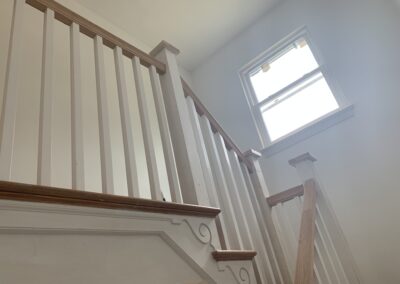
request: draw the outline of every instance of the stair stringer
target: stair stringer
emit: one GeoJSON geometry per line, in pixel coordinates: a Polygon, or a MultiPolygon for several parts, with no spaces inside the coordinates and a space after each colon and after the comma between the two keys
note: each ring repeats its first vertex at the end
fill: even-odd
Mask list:
{"type": "Polygon", "coordinates": [[[208,283],[226,284],[231,283],[248,284],[256,282],[251,261],[230,261],[217,263],[213,258],[211,253],[220,248],[216,226],[213,218],[198,217],[135,211],[115,210],[62,205],[0,200],[0,235],[9,233],[26,234],[62,234],[123,235],[132,236],[139,235],[158,236],[171,248],[195,271],[208,283]]]}

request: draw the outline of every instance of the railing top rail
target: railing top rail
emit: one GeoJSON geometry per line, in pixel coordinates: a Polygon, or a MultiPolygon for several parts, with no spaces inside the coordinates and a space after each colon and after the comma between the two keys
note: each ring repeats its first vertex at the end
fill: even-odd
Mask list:
{"type": "Polygon", "coordinates": [[[122,210],[139,211],[168,214],[192,216],[199,217],[214,218],[220,213],[220,209],[211,207],[183,204],[122,196],[84,191],[73,190],[46,186],[34,185],[11,182],[0,181],[0,200],[9,200],[44,203],[70,205],[75,206],[122,210]]]}
{"type": "Polygon", "coordinates": [[[181,77],[182,84],[184,91],[185,97],[189,96],[193,99],[197,112],[200,116],[205,115],[208,119],[210,123],[212,129],[214,133],[218,132],[223,138],[226,146],[228,150],[233,150],[237,155],[240,160],[245,163],[249,170],[252,170],[252,165],[248,160],[245,155],[233,141],[230,137],[224,130],[214,117],[211,114],[200,100],[195,94],[185,80],[181,77]]]}
{"type": "Polygon", "coordinates": [[[26,3],[43,12],[48,8],[55,12],[55,18],[66,25],[70,25],[74,23],[78,24],[82,33],[90,37],[100,36],[103,40],[103,43],[110,48],[114,48],[117,46],[121,47],[125,56],[130,57],[136,56],[140,59],[140,63],[145,66],[148,67],[152,65],[156,67],[158,73],[163,74],[166,70],[166,65],[143,51],[133,46],[127,42],[99,26],[81,16],[62,5],[53,0],[26,0],[26,3]]]}
{"type": "Polygon", "coordinates": [[[271,196],[267,198],[267,202],[270,207],[276,206],[277,204],[286,202],[300,196],[304,195],[304,187],[303,185],[299,185],[271,196]]]}

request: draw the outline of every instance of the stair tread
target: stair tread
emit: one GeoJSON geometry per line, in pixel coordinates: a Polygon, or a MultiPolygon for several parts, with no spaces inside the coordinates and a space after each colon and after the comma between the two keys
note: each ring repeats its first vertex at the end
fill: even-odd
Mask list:
{"type": "Polygon", "coordinates": [[[212,251],[212,255],[216,261],[241,261],[252,260],[257,254],[257,252],[252,250],[217,250],[213,252],[212,251]]]}

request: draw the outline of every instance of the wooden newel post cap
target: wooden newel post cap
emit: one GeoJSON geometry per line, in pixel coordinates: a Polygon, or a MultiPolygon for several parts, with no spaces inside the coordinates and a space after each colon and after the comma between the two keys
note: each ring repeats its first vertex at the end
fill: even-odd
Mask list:
{"type": "Polygon", "coordinates": [[[262,154],[259,152],[253,149],[249,149],[251,150],[246,151],[244,154],[245,157],[249,159],[255,159],[255,160],[260,158],[261,156],[262,158],[262,154]]]}
{"type": "Polygon", "coordinates": [[[164,40],[162,40],[149,54],[154,57],[160,53],[163,49],[166,49],[172,53],[176,55],[178,55],[180,52],[180,50],[164,40]]]}
{"type": "Polygon", "coordinates": [[[302,154],[297,157],[294,158],[288,161],[288,162],[291,166],[296,167],[299,163],[307,161],[314,162],[318,160],[310,154],[311,153],[307,153],[309,152],[302,154]]]}

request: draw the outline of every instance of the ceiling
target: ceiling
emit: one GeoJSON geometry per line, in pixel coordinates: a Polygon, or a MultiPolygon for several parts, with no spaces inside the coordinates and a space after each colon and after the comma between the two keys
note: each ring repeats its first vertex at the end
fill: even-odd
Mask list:
{"type": "Polygon", "coordinates": [[[267,12],[277,0],[149,0],[74,0],[80,4],[91,10],[126,32],[137,38],[150,47],[154,47],[162,40],[166,40],[181,50],[180,61],[183,66],[190,71],[241,31],[267,12]]]}

